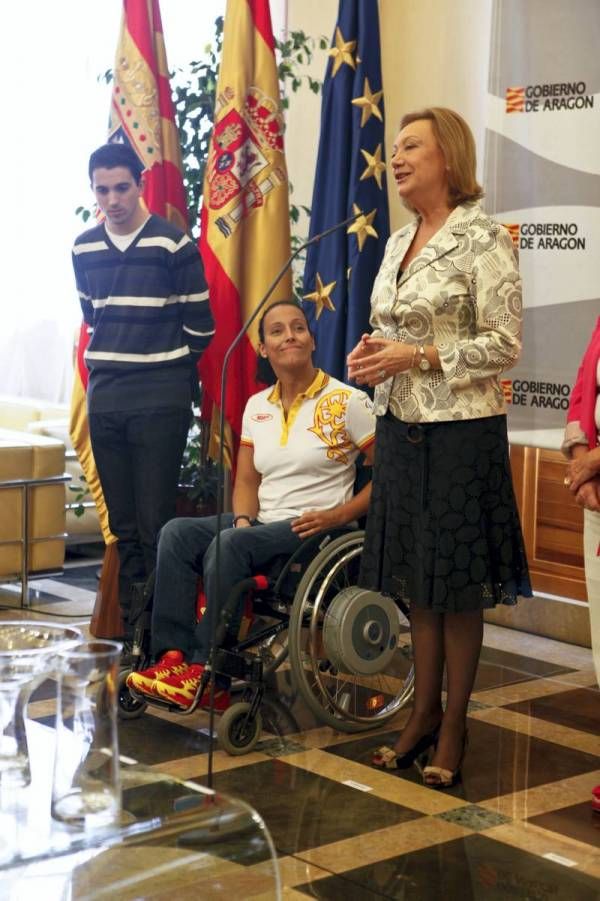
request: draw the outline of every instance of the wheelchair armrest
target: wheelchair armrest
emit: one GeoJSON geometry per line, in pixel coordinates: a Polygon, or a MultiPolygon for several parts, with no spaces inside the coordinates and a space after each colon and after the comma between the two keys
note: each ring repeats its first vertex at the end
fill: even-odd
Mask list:
{"type": "Polygon", "coordinates": [[[293,553],[279,574],[273,586],[273,593],[278,596],[283,581],[293,569],[294,564],[301,564],[307,558],[312,559],[318,551],[322,550],[329,542],[342,535],[353,532],[358,531],[357,527],[350,525],[336,527],[320,532],[303,540],[299,546],[293,553]]]}

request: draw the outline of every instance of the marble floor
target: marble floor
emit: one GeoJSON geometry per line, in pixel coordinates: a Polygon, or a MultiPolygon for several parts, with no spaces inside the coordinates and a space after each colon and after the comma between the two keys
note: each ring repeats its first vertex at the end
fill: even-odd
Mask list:
{"type": "MultiPolygon", "coordinates": [[[[311,898],[351,901],[386,899],[469,901],[473,899],[523,899],[569,901],[600,899],[600,815],[591,812],[591,789],[600,783],[600,699],[589,650],[486,624],[483,650],[469,716],[469,748],[460,785],[442,793],[423,786],[417,767],[399,774],[378,771],[368,764],[375,747],[393,742],[408,714],[406,708],[380,733],[343,734],[318,724],[290,685],[289,670],[277,672],[263,705],[264,732],[254,752],[233,758],[217,747],[214,756],[214,788],[249,802],[263,817],[271,833],[279,860],[284,899],[311,898]]],[[[207,784],[208,715],[202,711],[186,718],[149,710],[139,718],[120,722],[120,753],[157,770],[186,780],[207,784]]],[[[63,576],[32,583],[28,616],[49,619],[58,614],[86,628],[93,603],[97,564],[88,562],[72,564],[63,576]]],[[[51,693],[42,686],[30,703],[31,717],[50,723],[54,707],[51,693]]],[[[0,590],[1,619],[25,615],[13,609],[16,591],[4,585],[0,590]]],[[[229,884],[228,892],[244,900],[248,874],[229,884]]]]}

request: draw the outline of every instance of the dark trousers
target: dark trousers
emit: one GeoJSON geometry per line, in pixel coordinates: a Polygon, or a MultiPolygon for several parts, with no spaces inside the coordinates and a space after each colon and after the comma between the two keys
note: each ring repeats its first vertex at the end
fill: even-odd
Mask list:
{"type": "Polygon", "coordinates": [[[162,407],[157,409],[89,414],[89,426],[93,452],[108,511],[110,530],[118,539],[119,566],[119,598],[126,629],[133,583],[144,582],[155,566],[157,537],[162,526],[175,515],[175,503],[181,463],[190,423],[190,410],[162,407]]]}
{"type": "Polygon", "coordinates": [[[223,514],[220,553],[220,579],[217,579],[215,538],[217,520],[215,516],[200,518],[178,518],[169,523],[162,529],[159,542],[152,620],[152,651],[156,656],[168,649],[180,649],[189,661],[207,663],[210,650],[210,611],[218,620],[220,609],[235,584],[250,575],[278,554],[292,554],[301,543],[301,539],[291,530],[291,519],[264,525],[257,523],[250,528],[232,529],[233,514],[223,514]],[[202,573],[208,613],[196,624],[196,605],[198,576],[202,573]]]}

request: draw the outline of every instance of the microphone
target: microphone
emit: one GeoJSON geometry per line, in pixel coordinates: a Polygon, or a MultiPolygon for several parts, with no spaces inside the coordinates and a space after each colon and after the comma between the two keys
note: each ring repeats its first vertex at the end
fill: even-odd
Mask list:
{"type": "Polygon", "coordinates": [[[222,609],[220,577],[220,540],[224,500],[224,477],[225,411],[227,379],[229,362],[235,350],[243,339],[252,324],[265,306],[281,279],[301,252],[338,230],[351,224],[364,213],[359,211],[300,244],[287,260],[275,277],[265,293],[228,348],[224,356],[221,381],[219,427],[219,451],[217,465],[217,498],[215,552],[215,559],[217,595],[216,602],[209,606],[210,644],[209,663],[206,668],[210,670],[209,717],[209,736],[207,786],[212,789],[213,769],[213,745],[215,674],[212,663],[216,649],[217,611],[222,609]]]}

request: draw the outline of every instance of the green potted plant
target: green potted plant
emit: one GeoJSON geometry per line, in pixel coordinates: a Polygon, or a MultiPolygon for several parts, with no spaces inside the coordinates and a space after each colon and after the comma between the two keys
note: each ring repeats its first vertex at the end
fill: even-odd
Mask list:
{"type": "Polygon", "coordinates": [[[209,423],[201,420],[197,410],[195,410],[182,462],[179,481],[179,490],[177,498],[177,515],[210,515],[216,513],[217,487],[217,465],[208,455],[209,423]]]}

